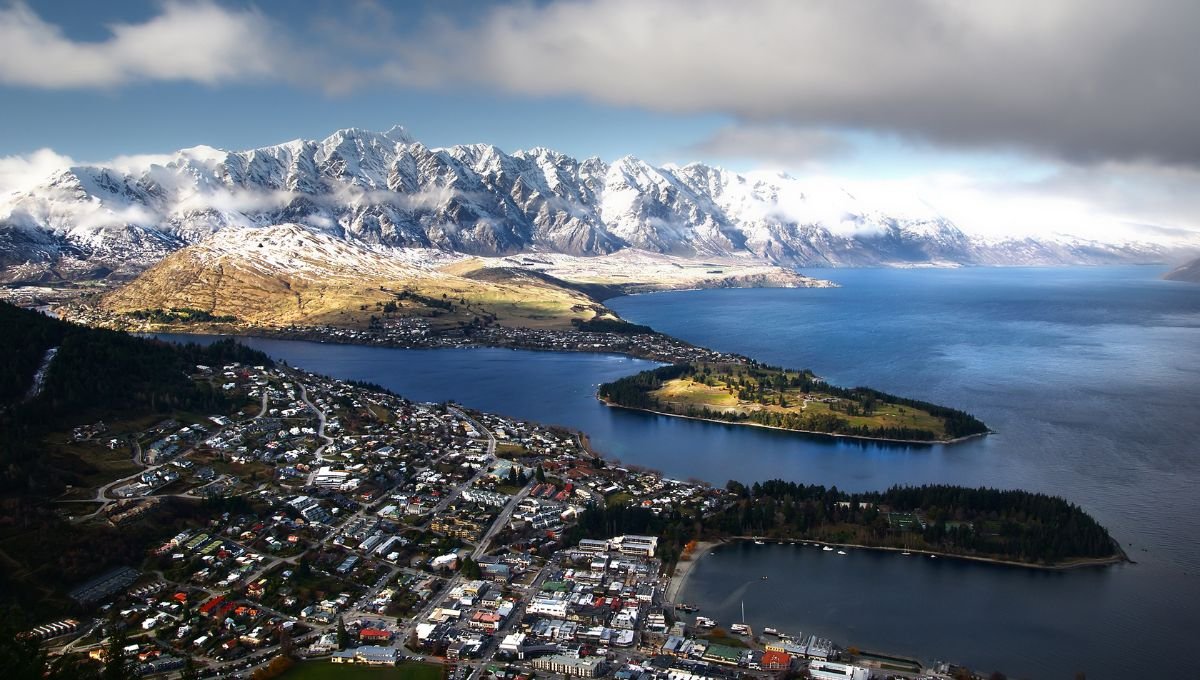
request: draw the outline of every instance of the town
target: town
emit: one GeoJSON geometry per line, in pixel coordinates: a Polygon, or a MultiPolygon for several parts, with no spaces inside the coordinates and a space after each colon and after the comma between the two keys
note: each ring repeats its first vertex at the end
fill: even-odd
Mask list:
{"type": "Polygon", "coordinates": [[[192,379],[209,383],[243,405],[236,413],[165,419],[133,433],[114,423],[96,423],[74,430],[75,445],[129,454],[140,471],[59,503],[73,523],[147,523],[176,504],[192,508],[188,525],[150,548],[143,566],[121,566],[80,585],[70,594],[78,614],[27,631],[55,655],[86,655],[105,664],[117,653],[136,675],[204,677],[273,677],[293,664],[429,665],[458,680],[482,677],[597,677],[690,679],[800,675],[813,678],[951,677],[907,660],[857,653],[816,635],[764,630],[758,635],[742,622],[724,627],[667,597],[675,562],[691,555],[665,554],[657,536],[633,534],[579,538],[578,519],[592,507],[636,507],[652,513],[713,513],[729,502],[729,492],[703,484],[667,479],[655,472],[622,467],[593,454],[578,433],[468,410],[453,404],[417,404],[377,389],[286,368],[234,364],[195,367],[192,379]]]}
{"type": "Polygon", "coordinates": [[[666,363],[704,362],[721,363],[742,363],[748,360],[740,355],[700,347],[667,335],[622,322],[615,322],[611,330],[589,330],[585,328],[530,328],[492,324],[447,326],[433,324],[429,318],[421,316],[398,316],[382,314],[363,327],[324,325],[247,326],[235,323],[163,323],[108,311],[79,297],[61,299],[48,296],[18,297],[19,289],[0,289],[0,299],[7,295],[15,301],[30,304],[56,298],[61,302],[53,308],[60,317],[88,326],[114,329],[137,333],[215,333],[320,342],[406,348],[498,347],[544,351],[569,351],[614,353],[666,363]]]}

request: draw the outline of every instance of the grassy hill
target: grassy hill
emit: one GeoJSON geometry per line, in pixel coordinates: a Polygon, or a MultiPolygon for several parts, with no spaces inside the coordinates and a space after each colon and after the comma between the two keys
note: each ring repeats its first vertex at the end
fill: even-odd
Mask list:
{"type": "Polygon", "coordinates": [[[551,276],[505,268],[490,268],[485,260],[429,257],[405,259],[394,252],[381,251],[292,225],[256,230],[228,230],[170,255],[130,283],[106,296],[100,304],[106,311],[137,317],[156,310],[194,310],[236,326],[334,325],[344,327],[367,327],[373,317],[424,317],[437,330],[480,323],[527,328],[571,328],[572,320],[613,314],[587,294],[551,276]]]}

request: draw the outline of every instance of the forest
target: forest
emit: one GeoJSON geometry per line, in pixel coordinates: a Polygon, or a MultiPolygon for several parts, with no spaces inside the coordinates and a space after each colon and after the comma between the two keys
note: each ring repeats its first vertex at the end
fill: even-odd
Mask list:
{"type": "Polygon", "coordinates": [[[173,308],[166,310],[158,308],[127,312],[126,316],[137,319],[166,324],[175,323],[232,323],[237,321],[237,317],[230,315],[215,315],[205,310],[190,308],[173,308]]]}
{"type": "Polygon", "coordinates": [[[985,424],[964,411],[917,400],[899,397],[866,387],[843,388],[826,383],[808,370],[792,371],[753,362],[745,364],[678,364],[646,371],[601,385],[597,394],[606,401],[621,406],[736,423],[751,423],[785,429],[871,438],[923,441],[950,440],[989,432],[985,424]],[[739,408],[716,408],[702,402],[684,404],[661,399],[654,393],[676,379],[692,379],[704,385],[723,385],[739,408]],[[913,425],[880,416],[885,407],[912,416],[913,425]],[[821,409],[800,409],[795,402],[798,398],[819,397],[821,409]]]}
{"type": "Polygon", "coordinates": [[[206,381],[194,381],[190,376],[197,364],[218,366],[233,362],[272,366],[269,356],[228,339],[205,346],[194,344],[179,345],[113,331],[79,326],[0,302],[0,352],[8,359],[0,365],[0,493],[49,494],[61,487],[62,481],[41,454],[40,440],[49,433],[63,431],[88,422],[131,415],[166,414],[176,410],[224,411],[229,405],[222,390],[206,381]],[[46,373],[42,391],[33,399],[25,399],[48,348],[59,348],[46,373]]]}
{"type": "Polygon", "coordinates": [[[576,329],[583,332],[613,333],[627,335],[645,335],[658,334],[649,326],[632,323],[621,319],[605,318],[594,318],[586,320],[576,318],[571,322],[576,329]]]}
{"type": "Polygon", "coordinates": [[[942,485],[895,486],[884,491],[853,494],[830,487],[773,480],[747,486],[735,481],[728,482],[729,501],[721,510],[704,517],[665,513],[659,516],[637,507],[592,507],[586,510],[567,538],[605,538],[627,532],[659,535],[664,563],[677,559],[687,542],[694,540],[717,540],[740,536],[759,536],[774,539],[793,539],[922,550],[945,554],[988,558],[1032,564],[1054,565],[1075,560],[1114,558],[1120,551],[1104,527],[1079,507],[1058,497],[1024,491],[942,485]]]}

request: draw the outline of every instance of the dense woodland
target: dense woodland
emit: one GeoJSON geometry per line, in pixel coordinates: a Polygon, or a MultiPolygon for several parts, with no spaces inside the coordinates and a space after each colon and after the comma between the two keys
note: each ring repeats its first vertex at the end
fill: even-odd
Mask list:
{"type": "Polygon", "coordinates": [[[1103,527],[1079,507],[1057,497],[1023,491],[941,485],[897,486],[882,492],[852,494],[828,487],[773,480],[748,486],[732,481],[726,486],[734,498],[722,510],[706,518],[673,514],[658,515],[636,507],[593,507],[584,512],[570,539],[604,538],[625,533],[659,534],[665,563],[673,562],[690,540],[715,540],[737,536],[799,539],[898,548],[1035,563],[1052,564],[1077,559],[1108,558],[1117,554],[1117,547],[1103,527]]]}
{"type": "Polygon", "coordinates": [[[854,424],[836,413],[815,413],[764,411],[736,413],[691,406],[681,411],[673,405],[660,402],[651,393],[671,380],[686,378],[708,382],[715,378],[737,387],[739,399],[787,406],[785,390],[797,390],[803,393],[818,393],[847,401],[833,406],[849,415],[871,416],[878,404],[888,403],[924,411],[943,422],[947,439],[987,433],[987,426],[969,414],[955,409],[887,394],[867,387],[841,388],[821,381],[810,370],[789,371],[752,362],[746,365],[727,368],[714,376],[706,365],[678,364],[645,371],[600,386],[598,396],[620,406],[675,413],[686,416],[722,420],[733,423],[750,422],[778,428],[865,437],[921,441],[941,439],[939,434],[928,430],[905,427],[875,427],[854,424]]]}
{"type": "Polygon", "coordinates": [[[605,318],[595,318],[587,320],[573,318],[572,323],[577,330],[585,332],[612,333],[628,335],[641,335],[658,334],[650,326],[632,323],[621,319],[605,318]]]}
{"type": "Polygon", "coordinates": [[[271,365],[270,358],[228,339],[204,346],[194,344],[178,345],[112,331],[81,327],[0,302],[0,352],[7,358],[0,366],[0,494],[12,492],[40,494],[54,493],[64,481],[50,470],[40,449],[41,439],[51,432],[60,432],[99,419],[187,410],[219,412],[228,409],[227,398],[217,386],[190,378],[197,364],[217,366],[232,362],[271,365]],[[48,349],[59,348],[46,374],[43,390],[35,399],[24,399],[48,349]]]}
{"type": "Polygon", "coordinates": [[[138,310],[126,313],[128,317],[159,323],[231,323],[237,321],[237,317],[230,315],[215,315],[205,310],[190,308],[176,308],[166,309],[157,308],[153,309],[138,310]]]}

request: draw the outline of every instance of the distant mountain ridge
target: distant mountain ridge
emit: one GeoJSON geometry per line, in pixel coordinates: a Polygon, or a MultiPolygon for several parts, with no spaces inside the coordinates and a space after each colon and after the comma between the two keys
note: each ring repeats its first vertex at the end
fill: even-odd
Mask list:
{"type": "Polygon", "coordinates": [[[597,158],[579,160],[542,147],[510,154],[485,143],[430,149],[397,126],[383,133],[345,128],[320,141],[300,140],[244,151],[194,147],[154,161],[131,162],[127,168],[78,166],[58,170],[34,188],[0,199],[0,282],[134,275],[168,254],[228,226],[257,227],[296,222],[366,246],[431,248],[449,252],[487,256],[539,252],[593,257],[629,248],[685,257],[749,257],[789,266],[934,265],[955,264],[1058,264],[1162,261],[1167,248],[1151,244],[1111,244],[1073,239],[1030,239],[991,241],[971,236],[919,201],[901,211],[888,211],[841,191],[810,192],[800,180],[776,173],[740,174],[702,164],[656,167],[630,156],[608,164],[597,158]]]}
{"type": "Polygon", "coordinates": [[[1177,267],[1164,275],[1163,278],[1167,280],[1181,281],[1195,283],[1200,283],[1200,258],[1196,258],[1177,267]]]}

